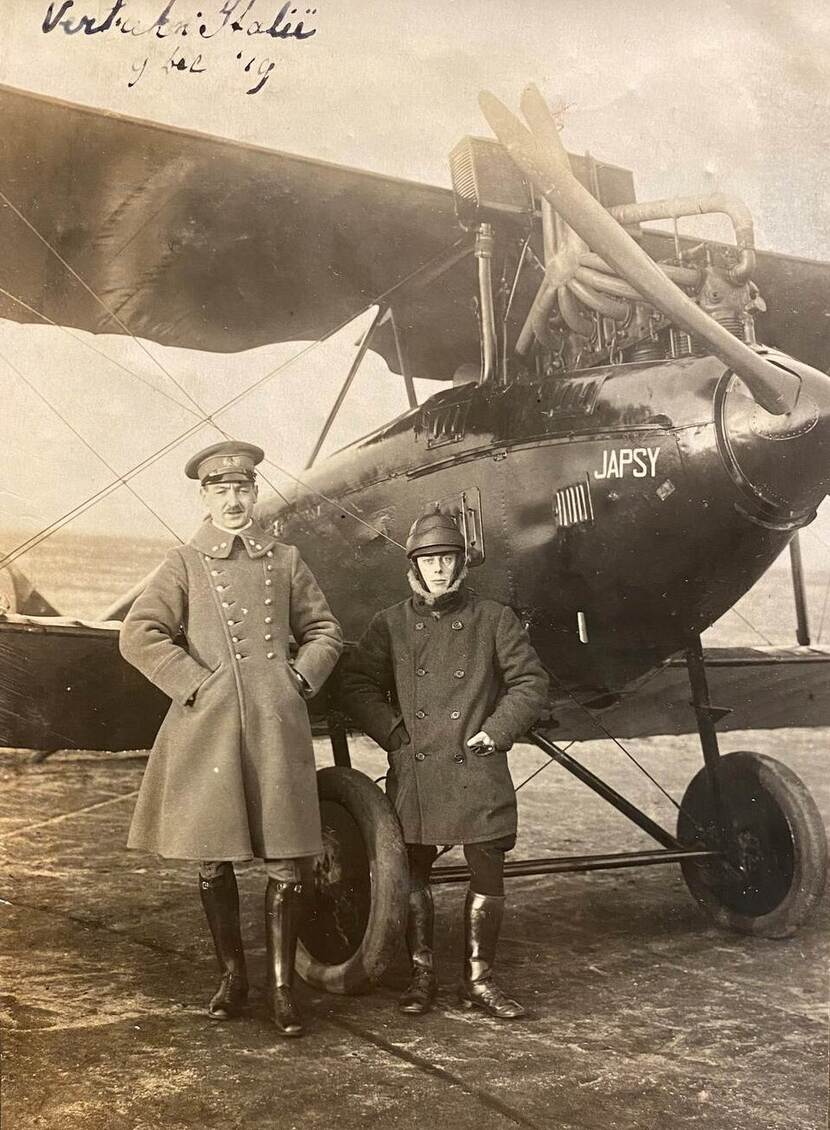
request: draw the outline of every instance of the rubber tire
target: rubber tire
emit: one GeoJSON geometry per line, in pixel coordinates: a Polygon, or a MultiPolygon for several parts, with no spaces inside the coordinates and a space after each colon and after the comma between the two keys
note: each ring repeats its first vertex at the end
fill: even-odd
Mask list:
{"type": "Polygon", "coordinates": [[[383,974],[397,951],[404,933],[408,906],[409,877],[406,851],[399,822],[392,806],[382,791],[364,773],[349,767],[330,766],[317,771],[319,801],[340,805],[355,822],[361,834],[369,865],[370,908],[364,935],[355,952],[340,964],[327,964],[311,954],[300,939],[297,946],[296,972],[311,986],[336,994],[352,994],[366,991],[383,974]]]}
{"type": "MultiPolygon", "coordinates": [[[[780,873],[781,881],[789,886],[776,905],[761,913],[744,913],[722,901],[712,881],[726,874],[722,865],[709,866],[688,861],[682,864],[683,875],[691,894],[718,924],[739,932],[767,938],[786,938],[792,936],[814,911],[825,887],[827,868],[827,842],[823,821],[813,798],[800,778],[785,765],[775,759],[753,751],[735,751],[720,759],[721,792],[730,826],[735,831],[735,811],[730,812],[730,801],[749,798],[777,811],[781,818],[779,829],[785,838],[784,846],[792,856],[792,872],[780,873]]],[[[703,768],[691,781],[685,792],[678,821],[678,838],[685,846],[701,842],[701,836],[690,815],[705,827],[713,812],[707,772],[703,768]]],[[[706,838],[708,846],[717,847],[717,837],[710,821],[706,838]]],[[[749,827],[744,819],[742,828],[749,827]]]]}

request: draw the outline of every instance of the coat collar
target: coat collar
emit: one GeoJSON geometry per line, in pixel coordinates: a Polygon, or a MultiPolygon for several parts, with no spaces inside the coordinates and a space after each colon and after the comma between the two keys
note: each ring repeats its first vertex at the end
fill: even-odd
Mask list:
{"type": "Polygon", "coordinates": [[[468,592],[465,585],[467,573],[467,568],[465,563],[454,581],[445,592],[439,595],[431,594],[422,584],[418,575],[414,569],[410,568],[407,574],[407,579],[412,592],[412,605],[416,612],[430,614],[437,619],[446,612],[455,611],[464,606],[468,599],[468,592]]]}
{"type": "Polygon", "coordinates": [[[219,559],[227,559],[233,551],[234,542],[238,539],[245,549],[249,557],[253,559],[259,558],[272,551],[275,544],[275,538],[255,522],[242,531],[223,531],[216,527],[208,517],[191,537],[189,544],[206,556],[219,559]]]}

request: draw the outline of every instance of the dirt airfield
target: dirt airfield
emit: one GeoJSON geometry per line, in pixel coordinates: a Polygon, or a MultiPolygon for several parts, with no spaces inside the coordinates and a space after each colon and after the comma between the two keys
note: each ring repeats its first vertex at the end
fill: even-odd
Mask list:
{"type": "MultiPolygon", "coordinates": [[[[373,993],[359,997],[330,996],[301,988],[308,1035],[297,1041],[280,1040],[268,1022],[264,1003],[263,874],[256,864],[240,869],[243,921],[253,982],[251,1005],[243,1019],[214,1025],[203,1014],[216,971],[192,867],[128,853],[123,845],[144,761],[126,756],[63,754],[37,767],[13,750],[0,754],[0,910],[2,914],[2,1128],[65,1130],[236,1130],[361,1130],[553,1128],[748,1130],[825,1130],[828,1110],[828,900],[793,940],[778,943],[720,932],[697,909],[676,866],[509,880],[500,978],[532,1011],[525,1022],[503,1023],[459,1010],[453,992],[460,968],[462,886],[436,887],[441,994],[436,1011],[423,1018],[404,1017],[394,1006],[407,972],[402,955],[373,993]]],[[[633,850],[651,841],[553,764],[520,790],[520,842],[512,857],[633,850]]],[[[754,749],[781,758],[804,779],[829,819],[828,730],[728,734],[722,749],[754,749]]],[[[597,741],[571,751],[671,829],[673,807],[617,748],[597,741]]],[[[677,800],[701,763],[695,738],[634,741],[627,747],[677,800]]],[[[384,772],[384,759],[367,739],[352,739],[353,763],[375,779],[384,772]]],[[[519,747],[510,755],[514,781],[522,782],[546,759],[531,747],[519,747]]],[[[327,742],[318,742],[319,764],[331,763],[327,742]]]]}

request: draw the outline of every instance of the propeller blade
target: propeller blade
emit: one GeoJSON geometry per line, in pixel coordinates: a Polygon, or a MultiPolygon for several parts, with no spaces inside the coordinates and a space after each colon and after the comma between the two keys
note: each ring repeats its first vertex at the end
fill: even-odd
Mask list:
{"type": "Polygon", "coordinates": [[[558,133],[539,107],[540,94],[530,87],[523,98],[522,109],[540,136],[530,130],[494,95],[484,91],[478,99],[482,112],[499,140],[552,206],[576,232],[650,303],[677,325],[705,341],[716,356],[742,379],[759,405],[771,414],[782,415],[791,411],[796,403],[801,385],[798,377],[771,364],[710,317],[666,277],[656,264],[573,175],[558,133]]]}

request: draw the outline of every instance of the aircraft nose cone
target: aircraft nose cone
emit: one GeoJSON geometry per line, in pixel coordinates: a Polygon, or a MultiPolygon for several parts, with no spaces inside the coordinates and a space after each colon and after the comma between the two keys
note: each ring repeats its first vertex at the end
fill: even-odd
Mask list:
{"type": "Polygon", "coordinates": [[[744,493],[750,494],[762,509],[784,522],[808,517],[830,490],[830,377],[789,357],[770,352],[767,357],[769,361],[801,379],[801,387],[795,406],[786,414],[773,416],[752,399],[738,381],[733,380],[723,401],[719,420],[722,455],[729,471],[744,493]]]}

